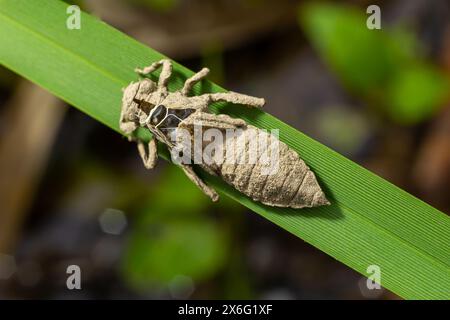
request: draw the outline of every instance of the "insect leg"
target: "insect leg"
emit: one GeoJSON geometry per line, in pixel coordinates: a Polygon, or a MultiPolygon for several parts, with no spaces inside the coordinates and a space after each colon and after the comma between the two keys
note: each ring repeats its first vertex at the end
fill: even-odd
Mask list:
{"type": "Polygon", "coordinates": [[[157,69],[162,66],[162,70],[159,77],[158,86],[161,88],[166,88],[167,86],[168,81],[172,73],[172,63],[170,60],[166,59],[162,59],[161,61],[155,62],[149,66],[144,68],[145,69],[135,69],[136,72],[141,75],[147,75],[153,72],[157,69]]]}
{"type": "Polygon", "coordinates": [[[247,125],[245,121],[241,119],[231,117],[227,115],[222,114],[218,115],[204,112],[197,112],[181,122],[179,126],[189,129],[196,125],[204,127],[214,128],[221,129],[235,129],[239,127],[245,128],[247,125]]]}
{"type": "Polygon", "coordinates": [[[122,115],[121,116],[119,126],[121,131],[128,135],[128,134],[132,134],[137,128],[138,127],[136,123],[132,121],[125,121],[122,115]]]}
{"type": "Polygon", "coordinates": [[[144,165],[147,169],[152,169],[156,166],[157,158],[158,158],[157,153],[157,145],[156,141],[153,137],[149,142],[147,146],[141,141],[139,140],[137,141],[137,145],[139,153],[143,161],[144,165]]]}
{"type": "Polygon", "coordinates": [[[259,98],[246,95],[234,92],[228,92],[226,93],[218,93],[208,94],[206,95],[209,101],[211,102],[224,101],[232,103],[245,105],[255,107],[261,107],[265,104],[265,100],[263,98],[259,98]]]}
{"type": "Polygon", "coordinates": [[[181,167],[184,172],[189,179],[195,184],[209,197],[215,202],[219,199],[219,196],[215,190],[204,183],[204,181],[196,174],[191,166],[187,165],[181,165],[181,167]]]}
{"type": "Polygon", "coordinates": [[[207,68],[203,68],[203,69],[191,77],[186,80],[183,87],[181,91],[183,95],[187,95],[194,85],[199,81],[200,81],[205,78],[208,74],[210,70],[207,68]]]}

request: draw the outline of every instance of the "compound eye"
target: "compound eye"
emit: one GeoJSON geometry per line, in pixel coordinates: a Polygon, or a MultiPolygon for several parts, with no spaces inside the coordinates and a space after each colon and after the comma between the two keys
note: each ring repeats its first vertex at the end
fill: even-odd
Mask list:
{"type": "Polygon", "coordinates": [[[154,125],[156,125],[162,121],[166,116],[167,114],[167,110],[165,106],[163,105],[158,105],[154,111],[153,111],[151,119],[151,123],[154,125]]]}

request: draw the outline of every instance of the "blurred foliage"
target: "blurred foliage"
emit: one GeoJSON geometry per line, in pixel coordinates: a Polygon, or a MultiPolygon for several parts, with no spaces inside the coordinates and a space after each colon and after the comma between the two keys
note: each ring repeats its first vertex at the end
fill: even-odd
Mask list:
{"type": "MultiPolygon", "coordinates": [[[[123,264],[126,277],[133,286],[140,288],[145,288],[149,285],[166,286],[176,277],[181,275],[190,278],[194,281],[200,281],[212,276],[222,267],[227,255],[228,243],[227,234],[220,222],[214,220],[208,212],[211,205],[209,199],[190,182],[178,168],[171,167],[165,169],[153,187],[148,201],[143,203],[131,234],[123,264]]],[[[228,202],[220,202],[219,207],[227,206],[228,202]]]]}
{"type": "Polygon", "coordinates": [[[165,168],[158,180],[156,180],[152,186],[151,197],[147,202],[143,204],[144,211],[151,208],[152,213],[148,218],[153,219],[160,216],[164,218],[166,215],[175,216],[183,218],[189,215],[196,215],[200,214],[206,210],[210,204],[209,199],[194,185],[189,180],[177,166],[172,168],[165,168]],[[184,208],[181,213],[180,207],[184,208]]]}
{"type": "Polygon", "coordinates": [[[440,102],[447,98],[449,86],[448,79],[434,68],[427,65],[415,65],[408,69],[405,69],[392,79],[386,93],[386,99],[393,107],[388,110],[393,118],[399,122],[416,123],[433,115],[440,102]]]}
{"type": "Polygon", "coordinates": [[[226,243],[224,235],[214,222],[202,218],[178,219],[167,217],[167,219],[157,219],[152,223],[141,225],[133,231],[125,259],[124,270],[132,285],[143,288],[150,284],[159,285],[168,284],[175,276],[180,275],[186,276],[196,280],[204,280],[213,275],[222,266],[226,251],[226,243]]]}
{"type": "Polygon", "coordinates": [[[402,124],[415,124],[427,119],[442,105],[449,89],[449,81],[436,67],[425,63],[421,53],[422,51],[417,40],[412,33],[402,28],[391,29],[369,30],[366,26],[366,20],[368,16],[358,9],[345,5],[321,3],[311,3],[301,7],[299,19],[307,35],[320,54],[349,90],[382,108],[391,119],[402,124]]]}
{"type": "Polygon", "coordinates": [[[307,34],[320,53],[337,73],[348,87],[358,92],[366,93],[382,83],[389,75],[391,70],[395,67],[384,38],[380,32],[374,32],[365,28],[365,18],[359,11],[338,5],[318,4],[312,4],[303,8],[301,18],[307,34]]]}

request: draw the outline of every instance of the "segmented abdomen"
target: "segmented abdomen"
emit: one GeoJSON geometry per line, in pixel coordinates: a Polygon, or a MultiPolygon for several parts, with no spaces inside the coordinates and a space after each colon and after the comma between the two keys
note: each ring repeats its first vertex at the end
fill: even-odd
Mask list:
{"type": "Polygon", "coordinates": [[[329,204],[316,179],[315,175],[298,155],[298,154],[274,136],[264,131],[250,125],[232,139],[227,139],[223,146],[224,162],[211,165],[201,165],[207,169],[213,171],[226,182],[254,200],[272,206],[297,208],[312,207],[329,204]],[[256,163],[248,161],[251,148],[255,138],[255,131],[262,142],[265,138],[267,142],[263,147],[278,153],[278,162],[272,167],[275,157],[270,152],[265,154],[261,148],[258,153],[256,163]]]}

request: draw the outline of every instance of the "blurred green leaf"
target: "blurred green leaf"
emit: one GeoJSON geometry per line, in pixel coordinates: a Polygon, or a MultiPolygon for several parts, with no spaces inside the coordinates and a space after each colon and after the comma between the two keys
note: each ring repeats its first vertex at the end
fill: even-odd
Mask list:
{"type": "Polygon", "coordinates": [[[206,218],[196,219],[192,217],[188,219],[159,219],[138,228],[132,234],[124,261],[124,270],[127,277],[134,286],[143,287],[153,284],[160,285],[168,284],[175,276],[180,275],[188,276],[195,281],[203,280],[215,274],[224,263],[227,250],[227,242],[224,234],[217,225],[206,218]]]}
{"type": "Polygon", "coordinates": [[[405,26],[399,25],[383,31],[383,37],[385,42],[385,46],[388,48],[389,54],[389,58],[392,62],[393,67],[394,67],[392,71],[401,70],[408,67],[412,64],[417,63],[417,61],[424,58],[425,54],[422,46],[414,33],[410,29],[405,26]]]}
{"type": "Polygon", "coordinates": [[[173,166],[165,168],[159,177],[152,186],[152,191],[150,197],[143,207],[152,210],[152,214],[186,216],[186,215],[202,213],[211,203],[207,197],[187,178],[180,168],[173,166]],[[184,209],[181,212],[180,207],[184,209]]]}
{"type": "Polygon", "coordinates": [[[300,21],[307,35],[321,55],[329,64],[332,69],[339,75],[348,88],[366,94],[375,88],[380,87],[395,67],[392,61],[384,38],[381,32],[366,29],[366,17],[359,11],[353,7],[322,3],[312,3],[301,7],[300,12],[300,21]]]}
{"type": "Polygon", "coordinates": [[[124,270],[126,276],[134,286],[144,287],[152,284],[167,285],[174,276],[181,275],[197,280],[202,280],[214,274],[223,264],[228,245],[224,230],[222,230],[219,224],[211,220],[206,209],[212,205],[209,199],[194,185],[188,179],[178,167],[171,166],[164,169],[154,183],[149,199],[141,205],[140,213],[136,218],[130,241],[127,246],[127,253],[124,259],[124,270]]]}
{"type": "Polygon", "coordinates": [[[393,119],[400,123],[409,124],[417,123],[426,119],[435,113],[438,107],[442,106],[449,93],[449,80],[431,66],[423,65],[418,65],[404,70],[392,79],[386,95],[388,111],[393,119]]]}
{"type": "Polygon", "coordinates": [[[144,213],[139,216],[139,223],[145,223],[145,221],[169,215],[173,217],[178,217],[185,218],[189,216],[204,214],[208,208],[223,208],[229,210],[230,214],[239,211],[243,206],[226,197],[222,197],[220,202],[212,203],[209,198],[204,195],[186,176],[179,167],[173,166],[167,166],[150,186],[152,190],[150,191],[148,199],[140,205],[140,211],[144,213]]]}
{"type": "Polygon", "coordinates": [[[346,5],[321,3],[312,3],[301,7],[300,20],[307,35],[322,57],[336,73],[348,89],[358,94],[382,110],[395,121],[402,124],[414,124],[425,120],[441,107],[448,89],[448,82],[441,72],[429,65],[424,63],[419,44],[415,36],[405,28],[400,27],[390,30],[369,30],[366,26],[367,15],[359,9],[346,5]]]}

